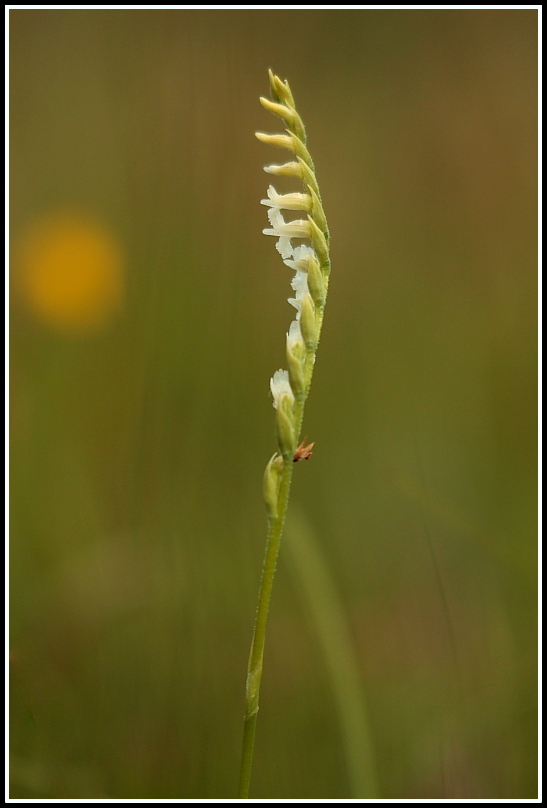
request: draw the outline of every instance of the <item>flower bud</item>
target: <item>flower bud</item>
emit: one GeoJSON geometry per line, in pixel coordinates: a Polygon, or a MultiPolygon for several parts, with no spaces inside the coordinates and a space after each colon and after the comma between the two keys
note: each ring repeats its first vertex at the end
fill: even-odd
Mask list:
{"type": "Polygon", "coordinates": [[[311,215],[315,222],[323,233],[328,233],[328,228],[326,219],[321,202],[317,194],[313,188],[310,188],[310,193],[312,201],[311,215]]]}
{"type": "Polygon", "coordinates": [[[263,493],[269,517],[273,519],[277,518],[277,510],[279,489],[283,467],[283,458],[275,452],[267,464],[264,475],[263,486],[263,493]]]}
{"type": "Polygon", "coordinates": [[[279,176],[295,176],[302,179],[302,170],[300,162],[289,162],[282,165],[272,165],[264,167],[264,172],[279,176]]]}
{"type": "Polygon", "coordinates": [[[270,87],[272,95],[275,101],[289,106],[294,108],[294,99],[293,97],[287,81],[284,82],[270,70],[269,71],[270,87]]]}
{"type": "Polygon", "coordinates": [[[305,358],[305,346],[300,327],[300,321],[297,319],[292,322],[287,336],[286,347],[286,353],[289,370],[289,374],[290,384],[296,398],[301,398],[305,390],[304,362],[305,358]]]}
{"type": "Polygon", "coordinates": [[[283,457],[292,459],[296,443],[294,429],[294,396],[290,397],[285,394],[281,396],[276,412],[276,416],[277,438],[280,452],[283,457]]]}
{"type": "Polygon", "coordinates": [[[320,263],[323,268],[328,266],[330,261],[328,245],[324,233],[319,228],[311,216],[308,215],[308,219],[310,224],[311,236],[312,244],[319,259],[320,263]]]}
{"type": "Polygon", "coordinates": [[[317,343],[317,328],[315,314],[315,308],[310,294],[308,292],[302,297],[301,304],[300,325],[303,337],[307,348],[311,350],[315,350],[317,343]]]}
{"type": "Polygon", "coordinates": [[[306,165],[313,170],[313,162],[311,156],[308,151],[303,141],[295,134],[292,137],[292,150],[296,156],[300,158],[304,163],[306,165]]]}
{"type": "Polygon", "coordinates": [[[295,109],[283,104],[273,102],[263,97],[260,97],[261,104],[268,110],[284,120],[291,132],[295,134],[303,141],[305,141],[305,129],[302,121],[295,109]]]}
{"type": "Polygon", "coordinates": [[[299,162],[301,171],[300,175],[303,181],[308,187],[311,192],[312,188],[318,196],[319,192],[318,186],[313,169],[308,166],[304,161],[299,158],[299,162]]]}
{"type": "Polygon", "coordinates": [[[308,262],[308,287],[313,300],[316,306],[321,307],[324,305],[325,299],[325,281],[315,254],[313,252],[309,255],[308,262]]]}
{"type": "Polygon", "coordinates": [[[281,148],[285,148],[291,151],[295,152],[294,144],[292,135],[276,134],[269,134],[260,132],[256,132],[255,135],[260,141],[269,145],[273,145],[281,148]]]}

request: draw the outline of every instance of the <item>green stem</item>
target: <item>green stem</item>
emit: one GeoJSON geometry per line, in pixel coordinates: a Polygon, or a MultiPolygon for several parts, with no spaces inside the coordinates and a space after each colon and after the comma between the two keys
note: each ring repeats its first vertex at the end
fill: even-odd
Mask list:
{"type": "Polygon", "coordinates": [[[290,460],[285,462],[280,486],[278,504],[278,516],[274,519],[270,519],[265,556],[260,586],[256,619],[249,660],[246,690],[246,705],[244,729],[242,759],[239,790],[239,799],[248,799],[257,715],[259,707],[259,694],[262,671],[267,618],[280,543],[288,504],[293,468],[293,464],[290,460]]]}
{"type": "MultiPolygon", "coordinates": [[[[277,517],[269,519],[269,524],[266,548],[261,580],[255,625],[249,659],[246,688],[246,704],[239,790],[238,795],[240,799],[248,799],[252,764],[257,715],[259,707],[259,695],[262,672],[267,620],[280,543],[287,511],[294,464],[291,457],[285,457],[278,498],[277,517]]],[[[310,389],[313,372],[315,350],[308,353],[305,370],[306,384],[304,396],[295,403],[295,422],[297,426],[296,433],[298,442],[302,425],[305,402],[310,389]]],[[[318,334],[323,320],[323,308],[317,311],[318,334]]]]}
{"type": "Polygon", "coordinates": [[[292,510],[285,529],[286,547],[289,551],[290,568],[294,575],[296,585],[304,599],[323,654],[338,711],[352,798],[357,799],[378,799],[378,787],[373,738],[363,686],[361,669],[350,629],[347,613],[339,596],[334,578],[312,527],[303,512],[292,510]]]}

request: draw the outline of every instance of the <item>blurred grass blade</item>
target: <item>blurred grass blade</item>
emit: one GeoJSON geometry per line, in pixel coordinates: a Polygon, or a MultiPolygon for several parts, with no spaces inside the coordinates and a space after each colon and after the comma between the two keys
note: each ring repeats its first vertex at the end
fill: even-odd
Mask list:
{"type": "Polygon", "coordinates": [[[346,615],[330,572],[312,527],[303,512],[291,510],[287,517],[285,543],[289,565],[294,575],[295,585],[302,595],[323,654],[339,716],[352,797],[356,799],[378,799],[378,788],[371,729],[363,691],[363,685],[358,662],[346,615]]]}

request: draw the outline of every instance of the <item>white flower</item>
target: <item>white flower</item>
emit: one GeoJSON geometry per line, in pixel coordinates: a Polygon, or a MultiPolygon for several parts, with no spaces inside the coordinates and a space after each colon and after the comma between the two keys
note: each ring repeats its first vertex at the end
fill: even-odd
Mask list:
{"type": "Polygon", "coordinates": [[[291,298],[287,301],[296,308],[299,316],[302,308],[302,302],[305,296],[309,296],[307,273],[302,271],[298,270],[290,284],[296,293],[296,298],[291,298]]]}
{"type": "Polygon", "coordinates": [[[294,395],[289,380],[289,374],[287,370],[280,370],[275,371],[274,375],[270,381],[270,388],[274,399],[273,406],[277,409],[282,399],[286,396],[288,396],[292,405],[294,402],[294,395]]]}
{"type": "Polygon", "coordinates": [[[284,263],[295,271],[309,272],[309,262],[311,258],[316,258],[314,249],[306,245],[302,245],[295,248],[293,252],[293,260],[285,260],[284,263]]]}
{"type": "Polygon", "coordinates": [[[267,190],[268,199],[261,200],[261,204],[274,208],[281,208],[289,210],[302,210],[311,211],[311,198],[308,194],[293,192],[295,193],[279,194],[271,184],[267,190]]]}
{"type": "Polygon", "coordinates": [[[281,237],[276,244],[276,248],[281,255],[282,259],[286,259],[291,257],[293,253],[293,248],[290,239],[287,237],[281,237]]]}
{"type": "Polygon", "coordinates": [[[297,319],[299,323],[303,340],[307,348],[315,350],[318,335],[314,303],[309,290],[308,283],[308,273],[298,270],[291,283],[292,287],[296,293],[296,297],[288,300],[289,303],[297,309],[297,319]]]}
{"type": "MultiPolygon", "coordinates": [[[[279,228],[282,227],[286,224],[278,207],[271,207],[267,213],[268,217],[273,229],[266,229],[262,231],[268,235],[278,235],[279,228]]],[[[285,236],[279,235],[279,239],[276,245],[277,250],[279,251],[283,259],[291,258],[293,254],[292,244],[289,236],[285,236]]]]}
{"type": "Polygon", "coordinates": [[[270,235],[274,235],[278,237],[299,238],[310,238],[311,231],[308,220],[297,220],[285,222],[278,208],[271,208],[269,212],[276,218],[276,223],[273,230],[264,228],[263,233],[270,235]]]}
{"type": "Polygon", "coordinates": [[[289,331],[287,335],[287,349],[292,353],[304,352],[305,348],[300,326],[300,320],[296,319],[291,322],[289,331]]]}
{"type": "Polygon", "coordinates": [[[279,208],[273,206],[268,212],[268,217],[273,227],[264,229],[263,233],[267,235],[273,235],[279,239],[277,247],[283,259],[290,259],[293,255],[293,250],[291,242],[291,238],[310,238],[311,233],[309,220],[297,220],[285,222],[279,208]]]}

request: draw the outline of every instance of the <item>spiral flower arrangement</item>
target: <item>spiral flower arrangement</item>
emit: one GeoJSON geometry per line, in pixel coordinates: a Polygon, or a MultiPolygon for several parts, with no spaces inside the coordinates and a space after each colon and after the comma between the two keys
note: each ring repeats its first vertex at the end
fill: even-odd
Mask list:
{"type": "Polygon", "coordinates": [[[271,226],[262,232],[277,238],[277,249],[286,265],[295,273],[291,283],[295,295],[288,300],[297,312],[286,336],[287,370],[277,370],[269,382],[275,410],[278,450],[271,457],[265,469],[263,490],[268,514],[268,536],[247,675],[245,720],[239,798],[248,798],[263,659],[267,617],[276,564],[288,503],[294,462],[310,458],[314,444],[299,443],[305,403],[309,392],[322,324],[330,271],[329,234],[312,160],[306,145],[306,132],[287,81],[283,81],[270,70],[269,75],[272,100],[260,97],[262,105],[284,121],[285,134],[256,133],[257,138],[265,143],[290,150],[295,159],[283,164],[266,166],[264,170],[271,175],[296,177],[303,183],[303,191],[279,194],[271,184],[261,204],[268,207],[268,219],[271,226]],[[302,218],[286,221],[282,211],[296,212],[302,218]],[[293,239],[309,242],[293,246],[293,239]]]}

